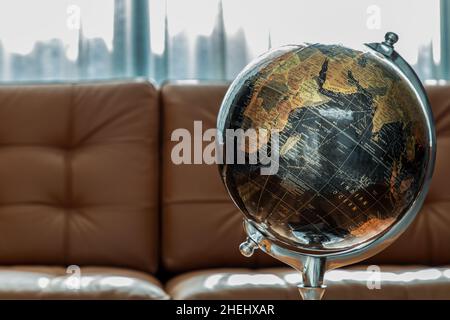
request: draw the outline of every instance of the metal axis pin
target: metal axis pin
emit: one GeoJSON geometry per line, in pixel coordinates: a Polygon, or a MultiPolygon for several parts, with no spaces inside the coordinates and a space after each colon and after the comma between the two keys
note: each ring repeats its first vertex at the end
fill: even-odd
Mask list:
{"type": "Polygon", "coordinates": [[[251,238],[247,237],[246,241],[240,244],[239,249],[242,255],[246,257],[251,257],[254,253],[258,246],[251,238]]]}

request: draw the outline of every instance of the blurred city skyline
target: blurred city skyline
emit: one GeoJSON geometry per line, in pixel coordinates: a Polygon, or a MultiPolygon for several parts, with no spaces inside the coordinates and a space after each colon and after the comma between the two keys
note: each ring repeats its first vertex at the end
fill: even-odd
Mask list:
{"type": "MultiPolygon", "coordinates": [[[[81,14],[79,29],[71,32],[76,33],[71,45],[76,44],[74,58],[69,54],[67,42],[61,38],[43,39],[34,41],[32,49],[27,53],[14,52],[4,45],[0,33],[0,81],[48,81],[63,80],[124,78],[133,77],[147,77],[159,82],[170,79],[227,80],[232,80],[243,67],[253,58],[269,48],[283,43],[284,39],[274,38],[275,32],[269,28],[264,29],[248,30],[239,21],[235,22],[233,30],[227,22],[235,9],[229,6],[225,17],[224,5],[235,4],[236,2],[216,0],[203,14],[207,14],[209,20],[193,32],[182,25],[192,25],[192,17],[183,18],[177,27],[171,21],[178,19],[182,13],[176,11],[188,9],[176,7],[179,1],[149,0],[108,0],[109,4],[109,12],[101,12],[105,15],[112,15],[111,29],[103,27],[109,34],[87,37],[85,23],[81,14]],[[250,38],[249,33],[255,35],[250,38]],[[160,11],[155,15],[156,10],[160,11]]],[[[413,66],[422,79],[442,79],[446,76],[439,58],[442,48],[435,34],[415,48],[416,57],[413,66]]]]}

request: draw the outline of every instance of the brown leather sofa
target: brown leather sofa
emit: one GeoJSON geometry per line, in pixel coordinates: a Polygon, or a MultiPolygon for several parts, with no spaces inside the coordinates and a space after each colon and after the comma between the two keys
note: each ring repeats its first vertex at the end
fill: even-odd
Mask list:
{"type": "MultiPolygon", "coordinates": [[[[250,258],[241,257],[237,246],[244,238],[241,215],[231,202],[213,165],[174,165],[170,157],[172,148],[171,133],[176,128],[193,129],[193,121],[202,120],[204,130],[215,126],[216,114],[226,89],[226,84],[168,84],[159,89],[146,82],[117,83],[4,86],[0,86],[0,298],[167,299],[298,299],[296,284],[301,280],[294,271],[284,267],[266,255],[259,253],[250,258]],[[66,272],[69,265],[80,266],[77,286],[73,285],[74,275],[66,272]]],[[[327,273],[327,299],[450,299],[450,86],[427,87],[436,120],[438,147],[435,175],[427,200],[418,218],[399,240],[382,253],[359,265],[327,273]],[[368,265],[379,265],[381,272],[381,288],[371,290],[367,288],[368,265]]]]}

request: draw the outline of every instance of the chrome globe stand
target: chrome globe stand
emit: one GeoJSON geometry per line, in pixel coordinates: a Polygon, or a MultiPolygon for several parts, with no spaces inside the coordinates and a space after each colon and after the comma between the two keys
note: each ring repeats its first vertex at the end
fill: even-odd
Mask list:
{"type": "Polygon", "coordinates": [[[324,258],[320,258],[311,256],[307,256],[304,263],[304,267],[302,273],[301,271],[303,283],[298,286],[298,289],[303,300],[321,300],[325,291],[326,287],[323,283],[324,276],[325,272],[325,267],[326,263],[324,258]]]}
{"type": "Polygon", "coordinates": [[[431,151],[429,156],[427,170],[422,188],[418,194],[414,204],[393,227],[375,239],[343,251],[329,253],[308,251],[289,245],[267,235],[263,228],[253,221],[244,217],[244,228],[248,238],[240,246],[241,253],[248,258],[258,248],[276,259],[290,266],[301,273],[303,282],[297,287],[303,300],[319,300],[323,297],[326,287],[324,283],[324,276],[326,271],[355,263],[368,258],[383,250],[399,237],[413,221],[421,207],[428,191],[434,167],[436,138],[434,130],[434,122],[429,102],[422,84],[413,70],[405,60],[395,51],[393,46],[398,40],[398,36],[394,33],[388,31],[383,42],[366,44],[366,46],[373,50],[376,54],[381,56],[407,78],[415,89],[428,124],[429,147],[431,151]]]}

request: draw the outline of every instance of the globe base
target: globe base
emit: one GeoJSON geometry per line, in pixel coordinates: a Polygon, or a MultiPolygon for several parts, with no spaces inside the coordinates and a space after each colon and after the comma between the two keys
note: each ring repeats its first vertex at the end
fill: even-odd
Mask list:
{"type": "Polygon", "coordinates": [[[303,285],[299,285],[298,288],[300,295],[303,300],[321,300],[324,294],[326,287],[327,286],[323,285],[319,287],[307,287],[303,285]]]}
{"type": "Polygon", "coordinates": [[[326,286],[323,283],[325,273],[326,269],[326,259],[324,258],[312,256],[305,256],[303,264],[303,269],[301,273],[303,282],[298,287],[301,297],[305,300],[320,300],[324,294],[326,286]]]}

